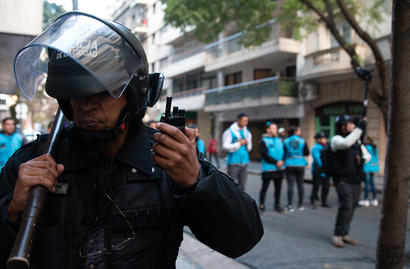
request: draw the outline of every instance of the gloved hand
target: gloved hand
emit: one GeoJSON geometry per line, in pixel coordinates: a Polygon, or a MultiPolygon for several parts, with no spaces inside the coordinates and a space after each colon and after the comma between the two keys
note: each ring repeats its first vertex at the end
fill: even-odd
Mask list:
{"type": "Polygon", "coordinates": [[[358,128],[359,128],[364,131],[365,129],[366,131],[367,123],[367,118],[365,117],[361,119],[360,120],[358,124],[358,128]]]}

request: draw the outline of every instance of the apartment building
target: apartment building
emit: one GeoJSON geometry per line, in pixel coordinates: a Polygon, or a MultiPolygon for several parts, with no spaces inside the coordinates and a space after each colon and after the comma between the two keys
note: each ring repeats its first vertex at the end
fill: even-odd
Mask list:
{"type": "MultiPolygon", "coordinates": [[[[42,31],[43,7],[43,0],[22,0],[16,1],[0,0],[0,119],[10,116],[9,107],[17,102],[17,97],[18,87],[14,77],[13,68],[14,58],[18,51],[33,39],[37,35],[42,31]]],[[[30,125],[29,121],[26,121],[27,126],[30,125]]]]}
{"type": "MultiPolygon", "coordinates": [[[[350,58],[347,54],[337,43],[325,25],[320,25],[319,29],[302,40],[301,50],[297,58],[297,79],[299,83],[299,96],[304,105],[305,116],[301,122],[302,131],[310,146],[314,143],[314,134],[323,130],[331,138],[334,134],[334,125],[336,116],[342,114],[357,116],[362,115],[365,84],[353,72],[350,62],[350,58]]],[[[370,99],[367,112],[368,121],[367,134],[372,137],[379,150],[379,158],[381,166],[381,174],[384,170],[384,159],[387,140],[383,116],[379,108],[370,99]]],[[[385,61],[387,71],[389,70],[390,54],[391,12],[383,15],[383,22],[378,24],[377,28],[367,24],[365,19],[359,21],[360,25],[369,32],[376,41],[385,61]]],[[[367,69],[375,69],[375,61],[369,48],[355,33],[346,22],[339,22],[338,27],[340,32],[347,41],[356,46],[356,51],[367,69]]],[[[375,71],[373,72],[372,87],[378,87],[380,82],[375,71]]]]}
{"type": "MultiPolygon", "coordinates": [[[[138,34],[144,43],[150,65],[150,72],[163,72],[166,77],[162,98],[154,110],[149,110],[149,117],[156,119],[164,109],[165,95],[173,96],[173,105],[187,109],[187,124],[197,124],[200,129],[200,134],[206,144],[212,135],[220,140],[223,132],[236,118],[237,114],[244,112],[248,114],[250,119],[249,128],[254,135],[254,142],[256,146],[264,130],[265,121],[273,121],[284,127],[299,123],[299,119],[303,117],[303,105],[298,102],[298,89],[296,79],[296,65],[297,55],[300,50],[300,42],[292,39],[290,33],[281,29],[275,20],[269,22],[272,28],[272,33],[269,39],[260,46],[245,48],[241,43],[241,34],[232,26],[225,33],[221,33],[216,41],[211,44],[202,44],[195,37],[192,32],[182,33],[178,30],[163,24],[163,8],[160,1],[137,1],[146,6],[148,32],[138,34]]],[[[125,12],[116,12],[113,18],[125,22],[130,15],[125,12]]],[[[256,159],[260,158],[258,150],[253,150],[250,156],[256,159]]],[[[132,9],[134,1],[127,1],[123,4],[132,9]]],[[[133,30],[135,26],[124,24],[133,30]]]]}
{"type": "MultiPolygon", "coordinates": [[[[163,96],[157,106],[150,113],[150,118],[157,118],[164,109],[165,94],[173,96],[175,105],[187,109],[187,123],[199,124],[201,136],[206,143],[212,135],[221,140],[223,131],[236,119],[236,115],[242,112],[248,113],[250,119],[249,128],[253,134],[255,149],[251,153],[251,159],[260,159],[259,153],[256,146],[264,130],[265,121],[272,121],[285,128],[299,124],[309,145],[313,146],[315,132],[325,131],[331,138],[336,115],[344,114],[357,115],[361,113],[364,90],[364,85],[352,71],[349,57],[338,45],[324,25],[320,25],[319,29],[301,41],[293,39],[291,33],[281,28],[274,19],[269,22],[272,32],[268,40],[259,46],[244,47],[241,43],[242,34],[232,25],[211,44],[201,44],[191,32],[183,34],[178,30],[163,24],[163,8],[159,0],[138,1],[144,2],[147,8],[148,32],[141,34],[150,64],[150,71],[163,72],[166,77],[163,96]]],[[[371,101],[368,110],[369,126],[368,131],[379,147],[379,155],[384,157],[386,140],[381,112],[371,101]]],[[[364,61],[366,68],[374,65],[370,50],[354,33],[346,23],[341,22],[338,27],[345,37],[357,46],[357,51],[364,61]]],[[[380,24],[378,29],[369,30],[376,39],[388,64],[390,57],[390,17],[386,14],[384,23],[380,24]]]]}

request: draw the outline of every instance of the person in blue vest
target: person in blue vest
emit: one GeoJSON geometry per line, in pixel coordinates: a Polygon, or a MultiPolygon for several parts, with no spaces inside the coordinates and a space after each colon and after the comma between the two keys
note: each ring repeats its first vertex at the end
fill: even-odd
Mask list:
{"type": "Polygon", "coordinates": [[[327,138],[324,132],[320,132],[315,135],[316,143],[313,147],[311,151],[313,159],[312,168],[312,190],[310,199],[313,210],[316,208],[315,201],[319,201],[318,193],[320,186],[322,186],[321,195],[321,203],[322,207],[330,208],[327,202],[327,198],[329,191],[330,186],[330,182],[329,178],[322,170],[322,165],[323,167],[321,156],[323,150],[329,146],[327,143],[327,138]]]}
{"type": "Polygon", "coordinates": [[[22,138],[20,134],[16,132],[15,121],[12,117],[7,117],[2,120],[2,130],[0,134],[0,168],[2,168],[6,163],[9,158],[15,151],[21,147],[22,143],[22,138]]]}
{"type": "Polygon", "coordinates": [[[303,180],[304,174],[304,170],[307,163],[304,157],[305,156],[309,155],[309,150],[307,144],[303,138],[301,138],[301,130],[299,126],[294,126],[288,131],[289,137],[284,141],[285,157],[286,174],[288,187],[288,212],[294,212],[293,201],[293,196],[294,182],[296,181],[297,186],[298,190],[298,209],[303,212],[304,209],[303,205],[304,189],[303,180]]]}
{"type": "Polygon", "coordinates": [[[366,149],[367,149],[371,156],[370,162],[363,164],[363,171],[365,174],[365,183],[364,196],[364,200],[359,201],[359,205],[367,207],[372,206],[378,206],[377,193],[374,181],[374,174],[379,172],[379,166],[378,153],[377,146],[373,143],[373,139],[371,137],[367,136],[365,140],[366,149]],[[370,187],[373,195],[373,200],[369,201],[369,191],[370,187]]]}
{"type": "Polygon", "coordinates": [[[261,212],[265,212],[265,196],[271,180],[273,181],[274,185],[274,211],[280,213],[285,213],[284,209],[280,207],[280,198],[282,181],[284,174],[284,145],[282,139],[278,135],[278,128],[275,123],[267,122],[266,125],[266,132],[263,136],[259,144],[259,150],[262,156],[262,187],[260,193],[260,199],[259,208],[261,212]]]}
{"type": "Polygon", "coordinates": [[[227,151],[227,172],[232,178],[238,182],[238,186],[240,190],[245,191],[245,187],[247,179],[247,168],[249,161],[250,163],[249,153],[252,149],[252,137],[251,132],[247,129],[248,121],[248,116],[244,113],[240,113],[237,117],[237,121],[232,124],[223,134],[223,149],[227,151]]]}
{"type": "Polygon", "coordinates": [[[205,145],[202,139],[200,139],[199,134],[199,127],[198,129],[197,125],[192,125],[191,128],[194,129],[196,137],[196,142],[198,151],[204,155],[204,157],[206,153],[205,146],[205,145]]]}

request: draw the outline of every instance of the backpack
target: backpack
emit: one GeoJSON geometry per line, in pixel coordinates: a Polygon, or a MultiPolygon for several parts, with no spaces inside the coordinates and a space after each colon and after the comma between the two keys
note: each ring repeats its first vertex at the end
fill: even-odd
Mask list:
{"type": "Polygon", "coordinates": [[[334,176],[334,168],[333,164],[334,160],[334,153],[331,149],[330,145],[328,145],[322,149],[320,157],[322,162],[321,172],[326,174],[326,176],[330,177],[334,176]]]}

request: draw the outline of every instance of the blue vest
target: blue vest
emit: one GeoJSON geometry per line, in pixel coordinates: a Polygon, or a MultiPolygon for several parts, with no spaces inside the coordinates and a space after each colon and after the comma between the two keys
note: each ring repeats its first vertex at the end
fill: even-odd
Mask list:
{"type": "Polygon", "coordinates": [[[205,155],[205,146],[203,140],[198,138],[197,143],[197,147],[199,152],[205,155]]]}
{"type": "MultiPolygon", "coordinates": [[[[246,164],[250,162],[248,150],[247,149],[247,145],[242,145],[237,151],[233,152],[228,152],[227,155],[227,165],[232,164],[246,164]]],[[[230,127],[230,131],[232,138],[232,139],[231,143],[235,143],[239,141],[239,139],[232,130],[230,127]]],[[[246,137],[242,130],[240,130],[241,135],[241,139],[245,139],[246,137]]]]}
{"type": "Polygon", "coordinates": [[[366,147],[368,151],[371,155],[371,160],[367,163],[363,165],[363,171],[366,173],[377,173],[379,172],[379,168],[378,153],[377,149],[370,145],[366,145],[366,147]]]}
{"type": "Polygon", "coordinates": [[[306,166],[307,164],[303,154],[305,143],[304,139],[296,135],[292,135],[292,136],[286,139],[285,140],[284,144],[286,149],[285,164],[287,166],[306,166]]]}
{"type": "Polygon", "coordinates": [[[22,140],[21,135],[17,133],[13,133],[13,134],[9,136],[3,133],[0,133],[0,168],[2,168],[6,163],[9,158],[16,150],[20,148],[22,144],[22,140]]]}
{"type": "MultiPolygon", "coordinates": [[[[321,157],[322,155],[322,150],[329,146],[323,146],[322,144],[318,143],[316,143],[313,147],[311,151],[311,152],[313,159],[312,168],[312,172],[313,174],[314,170],[321,168],[323,165],[321,157]]],[[[326,177],[326,175],[325,173],[321,173],[320,176],[322,177],[326,177]]]]}
{"type": "MultiPolygon", "coordinates": [[[[284,147],[283,143],[281,139],[277,137],[263,137],[262,139],[264,142],[268,150],[268,155],[273,158],[279,161],[283,160],[284,152],[284,147]]],[[[271,171],[276,171],[278,170],[275,164],[269,163],[265,161],[266,160],[262,158],[262,172],[271,171]]],[[[281,168],[284,169],[284,166],[281,168]]]]}

